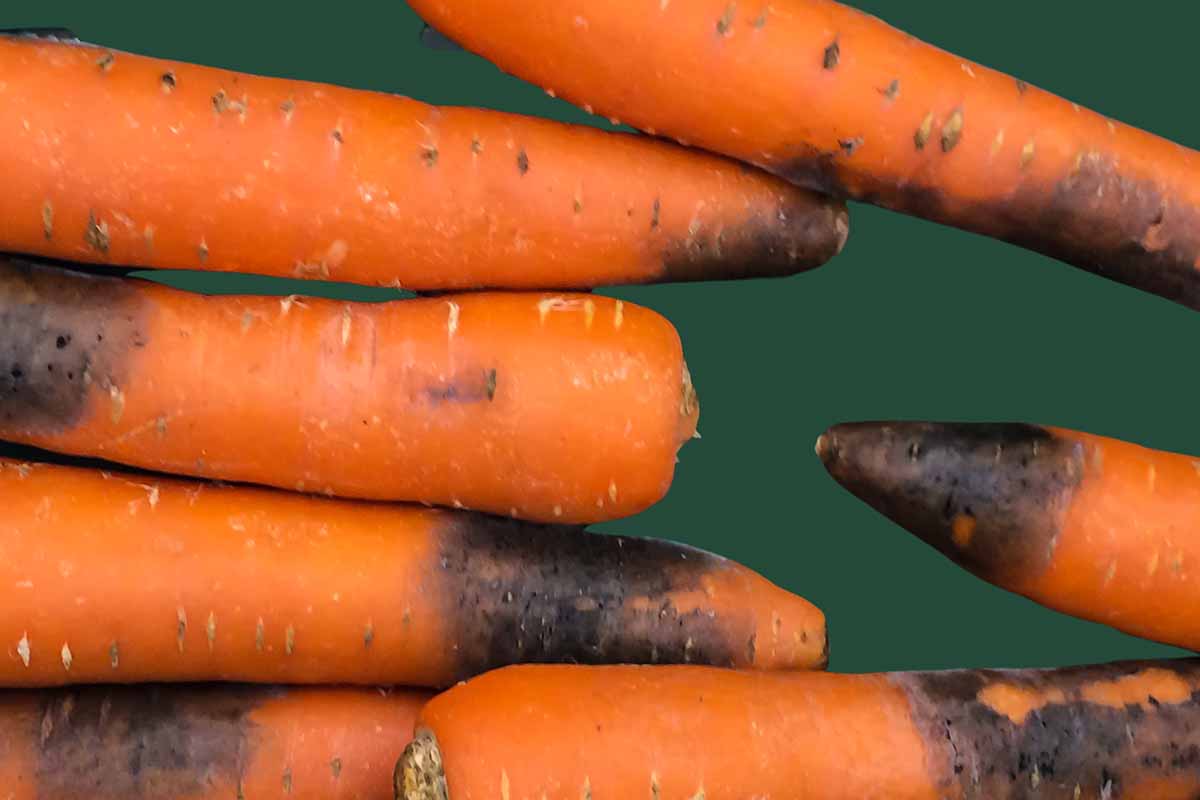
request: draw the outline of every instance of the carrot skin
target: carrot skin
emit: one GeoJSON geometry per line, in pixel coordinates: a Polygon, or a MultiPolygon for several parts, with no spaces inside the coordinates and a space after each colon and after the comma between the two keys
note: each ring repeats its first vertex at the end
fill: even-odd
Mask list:
{"type": "Polygon", "coordinates": [[[696,663],[767,670],[821,668],[828,662],[825,623],[820,610],[739,564],[671,542],[588,533],[573,526],[543,526],[465,512],[336,500],[282,492],[0,460],[0,502],[6,510],[0,532],[0,585],[11,587],[0,612],[0,686],[39,687],[86,683],[233,681],[256,683],[445,686],[499,666],[523,662],[624,663],[696,663]]]}
{"type": "Polygon", "coordinates": [[[666,319],[647,309],[600,296],[476,293],[376,304],[293,298],[200,296],[153,284],[0,260],[0,438],[73,455],[96,457],[145,469],[365,499],[417,501],[550,522],[585,523],[630,516],[661,500],[672,482],[678,449],[693,437],[699,410],[677,332],[666,319]]]}
{"type": "Polygon", "coordinates": [[[392,767],[410,738],[416,714],[431,695],[420,691],[367,689],[149,685],[133,687],[97,686],[35,692],[0,691],[0,775],[12,800],[126,800],[135,796],[147,800],[201,800],[246,797],[309,799],[339,797],[380,800],[391,797],[392,767]]]}
{"type": "Polygon", "coordinates": [[[849,227],[845,205],[724,159],[642,137],[471,108],[437,108],[403,97],[171,62],[84,44],[0,35],[0,127],[9,143],[0,157],[0,169],[8,176],[0,205],[0,250],[106,265],[249,272],[421,289],[518,288],[522,289],[587,288],[611,284],[789,275],[817,266],[839,252],[849,227]]]}
{"type": "Polygon", "coordinates": [[[784,0],[772,3],[732,3],[727,0],[620,0],[602,4],[540,0],[514,16],[502,0],[412,0],[414,9],[447,36],[510,72],[600,114],[754,164],[798,184],[1002,239],[1196,309],[1200,304],[1200,156],[1195,151],[1105,117],[1018,80],[919,41],[876,18],[830,0],[784,0]]]}
{"type": "Polygon", "coordinates": [[[859,675],[817,673],[755,674],[698,667],[511,667],[485,675],[434,698],[421,712],[416,735],[396,768],[396,797],[405,800],[477,800],[491,797],[613,800],[646,796],[663,800],[742,800],[753,797],[802,797],[806,800],[945,800],[1089,797],[1188,800],[1200,789],[1196,737],[1200,731],[1200,660],[1119,663],[1054,670],[977,670],[859,675]]]}
{"type": "Polygon", "coordinates": [[[1200,539],[1193,534],[1200,501],[1200,474],[1196,459],[1080,432],[1032,425],[899,422],[841,424],[824,433],[816,448],[830,474],[853,494],[982,579],[1058,611],[1156,641],[1194,650],[1200,648],[1200,590],[1192,575],[1200,561],[1200,539]]]}

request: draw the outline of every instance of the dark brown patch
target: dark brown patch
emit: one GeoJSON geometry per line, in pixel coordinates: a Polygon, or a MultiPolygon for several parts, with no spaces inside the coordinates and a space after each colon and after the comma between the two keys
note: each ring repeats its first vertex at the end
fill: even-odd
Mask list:
{"type": "Polygon", "coordinates": [[[836,256],[844,243],[848,222],[848,212],[840,202],[826,198],[809,197],[794,204],[780,205],[773,214],[755,215],[737,225],[708,226],[685,239],[677,239],[668,243],[663,252],[663,275],[666,280],[678,282],[724,280],[788,276],[818,267],[836,256]]]}
{"type": "Polygon", "coordinates": [[[160,686],[117,688],[100,687],[42,693],[42,705],[30,721],[29,741],[41,741],[36,766],[37,796],[105,800],[201,796],[211,791],[212,784],[234,786],[240,783],[240,768],[253,757],[253,725],[247,717],[263,702],[282,693],[268,688],[205,686],[184,689],[160,686]],[[52,719],[52,726],[45,726],[45,719],[52,719]]]}
{"type": "Polygon", "coordinates": [[[163,88],[168,92],[174,90],[177,85],[177,79],[175,73],[168,71],[162,75],[160,80],[163,88]]]}
{"type": "Polygon", "coordinates": [[[339,145],[344,144],[344,136],[343,132],[339,129],[334,129],[331,133],[331,137],[335,143],[339,145]]]}
{"type": "Polygon", "coordinates": [[[530,165],[529,157],[524,149],[521,149],[518,154],[517,159],[517,163],[518,169],[521,175],[525,175],[529,171],[530,165]]]}
{"type": "Polygon", "coordinates": [[[1193,686],[1200,678],[1200,659],[1123,663],[1042,671],[962,671],[898,674],[891,679],[908,693],[915,722],[925,738],[932,768],[941,776],[939,791],[945,796],[994,800],[1026,800],[1074,797],[1137,800],[1148,795],[1130,793],[1146,781],[1168,779],[1183,784],[1200,797],[1200,693],[1179,704],[1159,703],[1150,695],[1141,703],[1118,709],[1086,702],[1081,693],[1084,687],[1096,681],[1109,682],[1150,669],[1174,673],[1193,686]],[[1013,685],[1036,692],[1061,691],[1065,702],[1045,705],[1017,723],[977,699],[985,687],[996,684],[1013,685]]]}
{"type": "Polygon", "coordinates": [[[143,343],[140,330],[141,304],[134,284],[117,278],[98,277],[7,259],[0,259],[0,432],[11,437],[68,430],[88,412],[89,382],[102,388],[123,382],[123,354],[143,343]]]}
{"type": "Polygon", "coordinates": [[[703,575],[726,565],[705,552],[667,542],[590,533],[570,526],[543,526],[474,514],[447,516],[440,535],[443,597],[446,619],[457,620],[455,640],[458,665],[456,678],[466,678],[511,663],[688,663],[744,667],[748,640],[755,627],[750,616],[732,617],[718,608],[683,611],[674,605],[674,594],[699,590],[703,575]]]}
{"type": "Polygon", "coordinates": [[[726,8],[720,19],[717,21],[716,28],[717,34],[723,37],[729,35],[732,29],[736,11],[736,4],[730,3],[726,8]]]}
{"type": "Polygon", "coordinates": [[[427,146],[423,148],[421,158],[427,167],[433,168],[437,164],[439,157],[439,150],[435,147],[427,146]]]}
{"type": "Polygon", "coordinates": [[[103,72],[109,72],[114,64],[115,60],[114,54],[110,52],[106,52],[96,62],[98,68],[103,72]]]}
{"type": "Polygon", "coordinates": [[[899,79],[893,79],[889,85],[884,89],[880,90],[884,97],[890,101],[895,100],[899,93],[900,89],[900,83],[899,79]]]}
{"type": "Polygon", "coordinates": [[[855,137],[848,139],[841,139],[838,143],[843,152],[847,156],[851,156],[863,145],[864,141],[862,137],[855,137]]]}
{"type": "Polygon", "coordinates": [[[840,64],[840,42],[836,39],[824,50],[823,57],[823,68],[826,70],[833,70],[840,64]]]}
{"type": "Polygon", "coordinates": [[[823,435],[818,451],[827,469],[846,489],[872,507],[978,575],[1004,584],[1006,578],[1029,580],[1047,566],[1062,515],[1083,473],[1082,452],[1075,444],[1057,438],[1041,427],[1018,424],[952,424],[907,422],[841,424],[823,435]],[[975,520],[967,546],[955,542],[954,523],[959,516],[975,520]]]}
{"type": "Polygon", "coordinates": [[[426,399],[435,404],[446,403],[475,403],[494,400],[498,378],[496,369],[467,369],[461,371],[447,381],[426,387],[424,392],[426,399]]]}
{"type": "Polygon", "coordinates": [[[661,208],[661,199],[657,196],[653,202],[650,227],[652,231],[658,229],[660,224],[661,208]]]}

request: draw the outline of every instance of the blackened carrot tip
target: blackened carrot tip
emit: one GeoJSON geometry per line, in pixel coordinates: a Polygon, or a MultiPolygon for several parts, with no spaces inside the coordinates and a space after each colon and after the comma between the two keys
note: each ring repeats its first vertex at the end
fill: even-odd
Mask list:
{"type": "Polygon", "coordinates": [[[1083,472],[1078,448],[1041,427],[1026,424],[898,422],[866,422],[833,426],[818,440],[817,453],[831,476],[856,497],[973,572],[993,581],[1020,580],[1036,574],[1050,562],[1063,511],[1083,472]]]}
{"type": "Polygon", "coordinates": [[[441,752],[434,734],[426,729],[421,729],[415,734],[414,738],[405,749],[396,766],[393,777],[395,800],[449,800],[441,752]]]}

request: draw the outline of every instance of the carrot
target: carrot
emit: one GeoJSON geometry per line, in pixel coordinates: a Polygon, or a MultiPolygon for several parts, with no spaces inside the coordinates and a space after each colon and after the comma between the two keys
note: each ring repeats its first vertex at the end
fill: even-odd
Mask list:
{"type": "Polygon", "coordinates": [[[241,74],[70,42],[0,36],[0,128],[6,133],[0,168],[6,178],[0,198],[0,249],[97,264],[251,272],[423,289],[504,288],[582,288],[608,284],[789,275],[821,264],[839,251],[849,228],[845,206],[719,158],[649,139],[485,110],[434,107],[406,98],[319,84],[241,74]]]}
{"type": "Polygon", "coordinates": [[[94,687],[36,692],[0,691],[0,777],[10,800],[130,800],[217,800],[259,798],[384,800],[391,797],[393,765],[411,736],[413,721],[427,694],[411,690],[383,691],[357,689],[288,689],[280,687],[211,686],[204,687],[142,686],[134,687],[94,687]]]}
{"type": "Polygon", "coordinates": [[[1200,564],[1200,461],[1189,456],[1151,450],[1134,444],[1065,429],[1021,424],[888,422],[839,425],[824,433],[816,448],[831,475],[856,496],[980,578],[1065,614],[1108,625],[1126,633],[1193,650],[1200,649],[1200,586],[1193,577],[1200,564]]]}
{"type": "Polygon", "coordinates": [[[1142,800],[1192,800],[1199,790],[1200,660],[1112,664],[1041,671],[970,670],[862,675],[817,673],[757,674],[698,667],[512,667],[482,676],[433,699],[421,712],[416,735],[396,767],[396,797],[408,800],[477,800],[484,798],[727,800],[766,798],[917,800],[1123,798],[1142,800]]]}
{"type": "Polygon", "coordinates": [[[0,585],[7,589],[0,611],[0,686],[221,680],[268,683],[397,684],[440,687],[496,667],[517,662],[695,663],[769,670],[823,667],[827,658],[824,618],[819,609],[741,566],[683,545],[518,522],[465,512],[336,500],[247,487],[231,487],[0,460],[0,585]]]}
{"type": "Polygon", "coordinates": [[[742,160],[809,187],[1002,239],[1197,309],[1200,298],[1200,155],[1166,140],[1116,122],[1018,80],[923,43],[873,17],[829,0],[608,0],[531,0],[515,15],[505,0],[410,0],[414,9],[450,38],[513,73],[596,112],[742,160]]]}
{"type": "Polygon", "coordinates": [[[93,456],[147,469],[368,499],[418,501],[548,521],[589,522],[632,515],[659,501],[671,484],[677,451],[695,432],[698,408],[676,331],[667,320],[646,309],[600,296],[485,293],[369,304],[293,298],[200,296],[152,284],[0,260],[0,438],[74,455],[93,456]]]}

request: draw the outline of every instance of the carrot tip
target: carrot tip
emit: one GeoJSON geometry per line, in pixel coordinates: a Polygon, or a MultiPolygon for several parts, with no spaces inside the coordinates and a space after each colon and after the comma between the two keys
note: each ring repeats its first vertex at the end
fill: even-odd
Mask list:
{"type": "Polygon", "coordinates": [[[396,766],[393,777],[395,800],[449,800],[441,752],[434,734],[430,730],[423,729],[418,731],[403,753],[396,766]]]}

